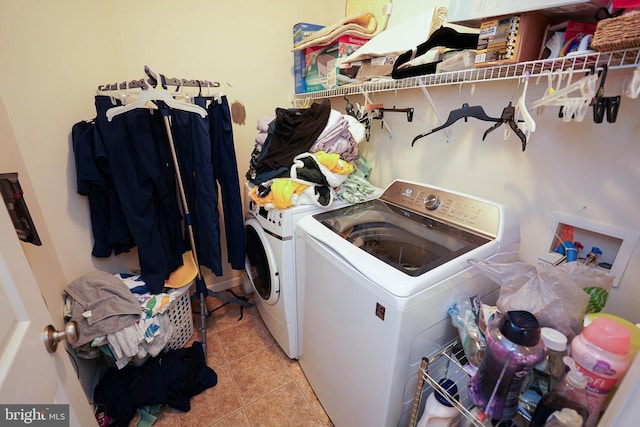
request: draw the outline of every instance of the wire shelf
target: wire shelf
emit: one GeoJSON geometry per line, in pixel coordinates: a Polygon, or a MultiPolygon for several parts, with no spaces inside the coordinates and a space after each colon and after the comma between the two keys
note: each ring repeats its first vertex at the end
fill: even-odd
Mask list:
{"type": "Polygon", "coordinates": [[[606,64],[609,70],[637,67],[640,62],[640,48],[634,48],[607,52],[596,52],[544,60],[537,60],[512,64],[470,69],[398,79],[387,78],[355,84],[344,85],[335,89],[296,94],[292,95],[294,102],[311,99],[322,99],[346,95],[367,94],[379,92],[437,86],[517,79],[523,77],[527,72],[533,77],[556,72],[586,72],[594,68],[598,69],[606,64]]]}
{"type": "MultiPolygon", "coordinates": [[[[479,427],[493,426],[491,420],[484,415],[480,408],[476,408],[467,391],[471,374],[464,368],[467,363],[465,354],[459,339],[455,339],[432,356],[424,357],[418,371],[418,381],[408,427],[413,427],[417,424],[418,416],[425,399],[433,390],[437,390],[469,421],[468,425],[479,427]],[[458,392],[457,400],[438,384],[442,378],[448,378],[456,384],[458,392]]],[[[529,419],[519,412],[514,419],[497,424],[497,426],[508,425],[515,427],[523,427],[528,425],[529,419]]]]}

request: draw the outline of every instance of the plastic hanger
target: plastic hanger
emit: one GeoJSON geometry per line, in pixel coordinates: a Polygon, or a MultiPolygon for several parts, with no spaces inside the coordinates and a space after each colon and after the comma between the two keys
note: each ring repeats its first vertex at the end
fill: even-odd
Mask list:
{"type": "Polygon", "coordinates": [[[589,101],[596,95],[596,82],[599,76],[595,73],[591,73],[586,76],[564,87],[554,91],[550,94],[547,94],[538,100],[533,102],[530,107],[535,108],[543,106],[562,106],[566,103],[568,95],[577,90],[580,94],[579,99],[586,99],[589,101]]]}
{"type": "Polygon", "coordinates": [[[459,109],[451,111],[445,123],[425,133],[419,135],[414,138],[412,142],[412,147],[417,140],[421,138],[441,130],[450,126],[459,120],[464,118],[466,122],[469,117],[473,117],[479,120],[494,122],[500,122],[502,119],[488,116],[482,106],[470,106],[466,103],[459,109]]]}
{"type": "Polygon", "coordinates": [[[503,124],[508,125],[514,131],[521,141],[522,145],[522,151],[525,151],[526,147],[527,137],[518,126],[517,122],[515,120],[515,112],[516,108],[513,106],[511,100],[508,105],[504,108],[499,121],[494,125],[485,131],[483,135],[482,140],[484,141],[487,135],[491,132],[499,127],[503,124]]]}
{"type": "MultiPolygon", "coordinates": [[[[554,75],[548,70],[544,70],[538,77],[536,84],[537,86],[540,82],[540,78],[544,75],[548,76],[547,77],[547,87],[542,97],[537,101],[541,102],[544,99],[548,98],[552,94],[557,90],[553,87],[553,83],[554,75]]],[[[539,115],[544,112],[544,105],[540,105],[542,106],[537,107],[537,114],[539,115]]]]}
{"type": "Polygon", "coordinates": [[[198,81],[199,89],[200,87],[198,97],[205,99],[212,100],[216,100],[220,105],[222,102],[222,97],[225,96],[224,91],[219,91],[215,93],[212,93],[212,87],[218,87],[221,85],[217,82],[204,81],[202,82],[198,81]],[[207,94],[202,94],[202,86],[203,82],[206,86],[207,90],[207,94]]]}
{"type": "Polygon", "coordinates": [[[634,71],[632,76],[631,81],[625,88],[624,92],[626,96],[632,99],[636,99],[640,94],[640,65],[634,71]]]}
{"type": "Polygon", "coordinates": [[[562,105],[562,101],[568,95],[575,91],[579,91],[582,96],[592,98],[596,92],[595,88],[598,77],[597,74],[590,73],[590,74],[578,80],[563,88],[554,91],[549,95],[533,102],[531,107],[534,108],[544,105],[562,105]]]}
{"type": "Polygon", "coordinates": [[[527,71],[524,77],[525,81],[522,93],[516,104],[515,111],[515,119],[519,127],[523,132],[526,138],[529,139],[532,132],[535,132],[536,128],[536,123],[526,107],[526,94],[528,89],[528,85],[530,76],[529,72],[527,71]],[[521,117],[522,121],[519,121],[521,117]]]}
{"type": "Polygon", "coordinates": [[[608,67],[604,63],[600,78],[600,83],[596,95],[593,99],[592,106],[593,104],[593,117],[595,123],[602,123],[602,122],[606,114],[607,122],[612,124],[616,121],[621,99],[621,96],[612,96],[604,97],[604,87],[606,79],[608,67]]]}
{"type": "Polygon", "coordinates": [[[116,116],[138,108],[148,108],[147,104],[151,101],[159,101],[164,102],[169,108],[197,113],[204,118],[207,114],[206,110],[199,106],[193,104],[177,101],[168,90],[163,88],[159,76],[152,70],[145,65],[145,71],[156,83],[155,88],[151,88],[139,91],[137,99],[133,102],[126,105],[111,108],[105,113],[109,122],[116,116]]]}

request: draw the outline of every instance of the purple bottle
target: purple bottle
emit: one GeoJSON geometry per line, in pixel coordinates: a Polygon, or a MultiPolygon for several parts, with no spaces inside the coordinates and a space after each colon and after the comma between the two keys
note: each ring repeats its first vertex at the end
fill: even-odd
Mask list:
{"type": "Polygon", "coordinates": [[[469,383],[469,394],[474,403],[480,407],[485,408],[485,413],[492,418],[500,420],[512,419],[516,414],[521,387],[530,370],[544,359],[546,352],[544,344],[540,339],[540,326],[534,315],[526,311],[509,311],[504,316],[499,316],[487,325],[486,342],[486,354],[478,370],[469,383]]]}

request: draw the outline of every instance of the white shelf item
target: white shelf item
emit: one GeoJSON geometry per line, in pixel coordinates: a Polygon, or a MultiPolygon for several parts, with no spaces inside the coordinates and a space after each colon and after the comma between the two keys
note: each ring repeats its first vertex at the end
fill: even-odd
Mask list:
{"type": "Polygon", "coordinates": [[[529,61],[514,64],[477,68],[418,76],[401,79],[382,78],[377,80],[340,86],[336,89],[296,94],[291,101],[295,103],[301,100],[322,99],[347,95],[367,94],[425,87],[458,84],[518,79],[529,73],[530,78],[559,72],[574,73],[585,72],[600,68],[606,64],[609,70],[635,68],[640,64],[640,48],[634,48],[609,52],[593,52],[551,59],[529,61]]]}
{"type": "Polygon", "coordinates": [[[573,19],[585,19],[592,20],[599,8],[608,6],[610,0],[540,0],[529,2],[516,2],[512,0],[451,0],[448,9],[448,21],[455,23],[477,27],[482,19],[531,11],[538,11],[551,18],[571,14],[573,19]]]}

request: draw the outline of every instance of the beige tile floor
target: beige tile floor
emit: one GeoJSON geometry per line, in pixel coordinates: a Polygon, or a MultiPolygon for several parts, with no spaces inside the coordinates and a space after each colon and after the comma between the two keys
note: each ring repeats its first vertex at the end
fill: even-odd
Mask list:
{"type": "MultiPolygon", "coordinates": [[[[218,375],[218,384],[191,398],[191,411],[183,412],[163,406],[154,425],[158,427],[236,427],[250,427],[263,426],[284,427],[333,426],[311,389],[297,361],[289,359],[270,334],[255,307],[245,308],[243,317],[240,321],[240,306],[229,304],[213,312],[207,320],[207,363],[218,375]]],[[[199,314],[194,314],[194,340],[201,341],[199,314]]],[[[207,297],[207,305],[210,311],[222,303],[218,300],[207,297]]],[[[232,289],[242,296],[242,287],[232,289]]],[[[194,310],[198,310],[198,303],[194,301],[194,310]]],[[[253,303],[253,294],[248,297],[253,303]]]]}

